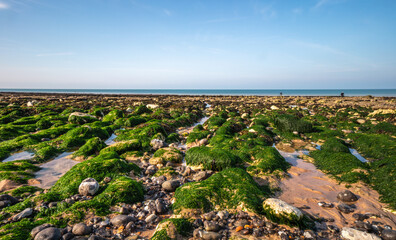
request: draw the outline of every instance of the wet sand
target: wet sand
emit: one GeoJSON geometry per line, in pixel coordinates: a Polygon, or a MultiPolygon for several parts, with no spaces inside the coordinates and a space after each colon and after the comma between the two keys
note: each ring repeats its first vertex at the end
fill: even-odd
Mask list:
{"type": "Polygon", "coordinates": [[[34,184],[34,185],[44,189],[47,189],[51,187],[55,184],[57,180],[73,167],[75,165],[79,163],[78,161],[71,160],[71,156],[73,152],[65,152],[60,155],[54,159],[48,162],[43,164],[39,167],[43,168],[37,172],[36,171],[36,175],[35,179],[39,181],[40,183],[38,184],[34,184]]]}
{"type": "Polygon", "coordinates": [[[379,194],[375,191],[361,184],[353,184],[348,188],[343,184],[339,184],[319,170],[312,164],[304,161],[298,158],[304,151],[299,151],[292,153],[283,152],[278,150],[281,154],[292,166],[289,170],[290,177],[282,180],[280,185],[282,192],[279,198],[297,207],[309,206],[309,209],[303,209],[315,217],[323,217],[327,219],[334,219],[334,223],[328,223],[337,225],[339,227],[343,227],[347,225],[351,225],[355,220],[352,216],[353,213],[345,214],[337,210],[336,206],[342,202],[337,199],[337,194],[342,191],[347,189],[356,194],[360,199],[353,204],[356,206],[354,213],[362,213],[360,214],[371,213],[376,215],[380,218],[370,218],[365,221],[378,221],[396,228],[396,215],[383,210],[386,205],[379,202],[379,194]],[[334,208],[324,208],[319,206],[318,202],[334,203],[334,208]]]}

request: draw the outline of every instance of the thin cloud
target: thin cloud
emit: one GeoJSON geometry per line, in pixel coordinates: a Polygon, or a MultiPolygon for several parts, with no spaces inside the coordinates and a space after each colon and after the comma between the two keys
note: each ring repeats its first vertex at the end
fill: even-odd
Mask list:
{"type": "Polygon", "coordinates": [[[44,53],[38,54],[35,56],[40,57],[44,57],[59,56],[68,56],[75,55],[75,53],[71,52],[59,52],[57,53],[44,53]]]}
{"type": "Polygon", "coordinates": [[[5,10],[10,8],[11,7],[7,4],[2,2],[0,2],[0,10],[5,10]]]}
{"type": "Polygon", "coordinates": [[[172,16],[172,12],[170,10],[166,9],[165,9],[162,11],[166,14],[164,15],[171,16],[172,16]]]}
{"type": "Polygon", "coordinates": [[[263,8],[258,12],[262,15],[266,17],[273,18],[277,16],[277,11],[275,10],[270,6],[263,8]]]}
{"type": "Polygon", "coordinates": [[[329,2],[329,0],[319,0],[313,8],[315,9],[319,8],[329,2]]]}
{"type": "Polygon", "coordinates": [[[292,10],[293,14],[301,14],[303,11],[303,9],[301,8],[296,8],[292,10]]]}

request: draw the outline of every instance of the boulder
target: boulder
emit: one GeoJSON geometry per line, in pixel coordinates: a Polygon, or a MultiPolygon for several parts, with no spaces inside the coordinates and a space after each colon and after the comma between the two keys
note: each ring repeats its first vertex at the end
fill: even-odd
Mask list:
{"type": "Polygon", "coordinates": [[[40,225],[32,229],[31,233],[30,233],[32,237],[33,238],[40,232],[46,228],[53,227],[53,225],[46,223],[41,225],[40,225]]]}
{"type": "Polygon", "coordinates": [[[130,222],[134,220],[133,217],[126,215],[119,215],[111,219],[110,223],[114,226],[118,227],[120,226],[124,226],[130,222]]]}
{"type": "Polygon", "coordinates": [[[99,189],[99,184],[95,179],[91,178],[86,178],[88,179],[83,180],[79,186],[79,193],[84,196],[91,196],[95,195],[95,194],[99,189]]]}
{"type": "Polygon", "coordinates": [[[273,198],[269,198],[264,201],[263,206],[265,210],[267,209],[271,211],[280,216],[285,216],[283,217],[292,216],[292,215],[300,219],[304,216],[303,215],[302,212],[297,208],[279,199],[273,198]]]}
{"type": "Polygon", "coordinates": [[[81,236],[90,234],[92,230],[91,227],[88,226],[84,223],[78,223],[73,226],[72,232],[74,235],[81,236]]]}
{"type": "Polygon", "coordinates": [[[162,188],[167,191],[172,192],[174,192],[180,185],[180,181],[176,180],[167,180],[169,181],[165,181],[162,185],[162,188]]]}
{"type": "Polygon", "coordinates": [[[339,193],[338,192],[337,198],[342,201],[345,202],[353,202],[358,200],[358,198],[355,194],[348,190],[345,190],[343,191],[339,193]]]}
{"type": "Polygon", "coordinates": [[[391,229],[384,229],[382,232],[382,238],[385,240],[396,240],[396,231],[391,229]]]}
{"type": "Polygon", "coordinates": [[[46,228],[41,231],[35,236],[34,240],[57,240],[61,239],[61,231],[57,228],[53,227],[50,227],[46,228]]]}
{"type": "Polygon", "coordinates": [[[31,208],[26,208],[26,209],[19,213],[13,216],[12,219],[14,221],[18,221],[22,219],[23,218],[25,218],[31,216],[33,213],[33,209],[31,208]]]}
{"type": "Polygon", "coordinates": [[[154,150],[157,150],[165,146],[165,145],[164,141],[163,141],[159,139],[155,139],[151,140],[150,144],[154,150]]]}
{"type": "Polygon", "coordinates": [[[341,237],[346,240],[381,240],[381,238],[373,234],[368,233],[351,228],[347,227],[344,227],[341,232],[341,237]]]}

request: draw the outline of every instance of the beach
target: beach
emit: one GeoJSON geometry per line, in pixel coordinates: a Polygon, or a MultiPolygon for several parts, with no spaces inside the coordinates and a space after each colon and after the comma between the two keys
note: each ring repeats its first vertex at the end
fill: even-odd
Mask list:
{"type": "Polygon", "coordinates": [[[396,164],[396,97],[367,95],[355,96],[288,96],[287,91],[281,96],[218,94],[145,94],[53,92],[0,92],[0,204],[1,210],[0,239],[115,239],[388,239],[396,239],[396,176],[394,172],[396,164]]]}

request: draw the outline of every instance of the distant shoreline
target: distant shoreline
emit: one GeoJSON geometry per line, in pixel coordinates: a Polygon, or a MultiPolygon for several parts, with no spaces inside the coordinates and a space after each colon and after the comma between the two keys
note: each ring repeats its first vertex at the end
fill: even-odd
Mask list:
{"type": "Polygon", "coordinates": [[[27,93],[44,94],[80,94],[119,95],[189,95],[202,96],[206,95],[215,96],[280,96],[280,92],[284,96],[333,96],[338,97],[342,92],[346,97],[355,96],[369,96],[369,95],[377,97],[396,97],[396,89],[0,89],[0,93],[22,93],[29,94],[27,93]]]}

